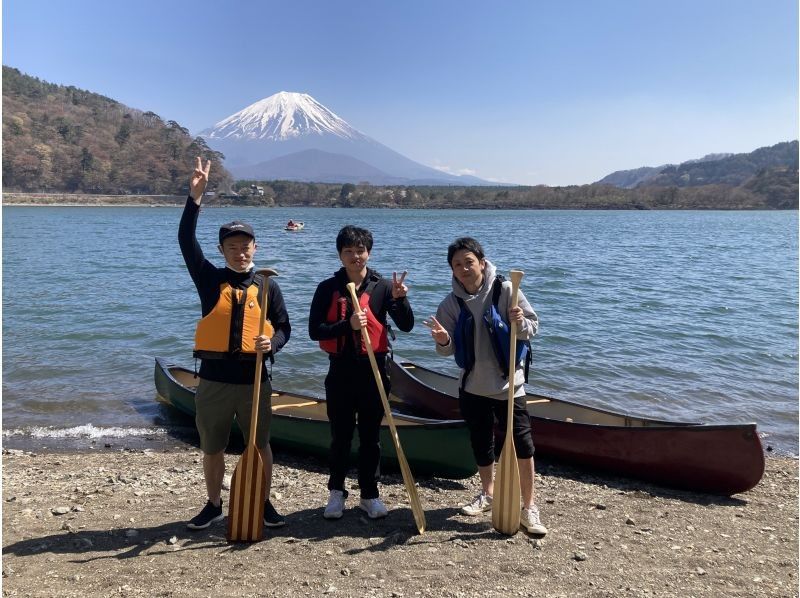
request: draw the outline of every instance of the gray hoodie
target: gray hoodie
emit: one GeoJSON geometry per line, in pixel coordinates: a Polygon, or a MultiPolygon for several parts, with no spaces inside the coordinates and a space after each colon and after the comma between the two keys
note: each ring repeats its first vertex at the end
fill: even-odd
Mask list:
{"type": "MultiPolygon", "coordinates": [[[[461,309],[456,298],[460,297],[473,316],[475,323],[475,364],[466,381],[465,392],[505,401],[508,397],[508,382],[504,377],[493,351],[488,331],[482,320],[484,312],[491,306],[493,285],[496,275],[496,268],[489,260],[485,260],[484,283],[475,295],[470,295],[456,278],[452,278],[452,292],[442,301],[437,310],[437,319],[447,331],[451,339],[447,346],[436,345],[436,352],[444,356],[450,356],[456,352],[453,341],[456,324],[461,309]]],[[[523,309],[524,317],[522,325],[518,327],[517,337],[521,340],[531,339],[538,332],[538,317],[520,289],[518,296],[518,305],[523,309]]],[[[508,280],[503,282],[497,309],[504,319],[508,320],[508,310],[511,304],[511,293],[512,283],[508,280]]],[[[524,368],[518,365],[514,376],[515,396],[524,396],[524,368]]],[[[462,369],[461,378],[465,374],[462,369]]]]}

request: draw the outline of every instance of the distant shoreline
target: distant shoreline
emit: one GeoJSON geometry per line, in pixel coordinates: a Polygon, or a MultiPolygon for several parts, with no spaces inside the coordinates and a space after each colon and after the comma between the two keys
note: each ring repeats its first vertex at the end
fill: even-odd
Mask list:
{"type": "MultiPolygon", "coordinates": [[[[240,199],[235,201],[210,197],[204,200],[203,207],[208,208],[237,207],[260,208],[351,208],[406,209],[439,210],[455,209],[476,210],[559,210],[584,211],[588,210],[619,211],[797,211],[797,207],[772,207],[765,205],[732,205],[709,203],[694,205],[684,203],[648,205],[612,200],[595,203],[565,203],[564,199],[523,202],[516,201],[505,202],[491,201],[483,203],[472,200],[461,201],[457,199],[433,202],[423,199],[401,205],[389,202],[368,202],[345,205],[339,202],[279,201],[267,204],[255,198],[240,199]]],[[[187,195],[120,195],[98,194],[40,193],[4,192],[2,198],[2,206],[44,207],[184,207],[187,195]]]]}
{"type": "Polygon", "coordinates": [[[103,195],[54,193],[26,193],[4,192],[2,196],[2,204],[30,207],[176,207],[182,207],[186,200],[186,196],[167,195],[103,195]]]}

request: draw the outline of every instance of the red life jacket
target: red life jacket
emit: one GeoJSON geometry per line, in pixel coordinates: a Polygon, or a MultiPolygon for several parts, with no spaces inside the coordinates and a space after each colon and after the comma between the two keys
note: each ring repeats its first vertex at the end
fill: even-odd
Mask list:
{"type": "MultiPolygon", "coordinates": [[[[371,308],[367,313],[367,329],[374,353],[385,353],[389,352],[388,330],[387,326],[379,321],[371,308]]],[[[335,323],[342,320],[348,319],[353,310],[349,308],[350,298],[341,294],[339,290],[335,290],[331,298],[331,302],[326,317],[326,323],[335,323]]],[[[340,355],[344,351],[345,337],[341,336],[336,338],[320,340],[319,345],[326,352],[333,355],[340,355]]],[[[359,298],[359,304],[362,311],[369,306],[371,294],[377,284],[377,280],[371,280],[359,298]]],[[[359,355],[367,355],[367,350],[364,344],[361,331],[350,330],[353,334],[353,341],[359,355]]]]}

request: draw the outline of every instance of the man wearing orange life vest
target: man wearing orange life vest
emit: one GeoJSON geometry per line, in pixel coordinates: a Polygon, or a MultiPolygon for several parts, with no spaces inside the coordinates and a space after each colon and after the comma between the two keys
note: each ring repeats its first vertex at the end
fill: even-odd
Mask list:
{"type": "Polygon", "coordinates": [[[342,266],[333,276],[319,284],[312,300],[309,317],[309,334],[329,355],[330,363],[325,382],[327,410],[332,438],[329,459],[330,476],[328,481],[329,497],[324,513],[325,519],[339,519],[342,515],[348,493],[345,486],[353,434],[357,425],[359,436],[358,467],[358,481],[360,489],[360,507],[372,519],[384,517],[389,513],[379,497],[378,484],[380,456],[379,434],[383,411],[380,395],[361,335],[361,328],[366,325],[387,393],[389,386],[385,365],[390,346],[387,313],[401,331],[408,332],[413,328],[414,316],[406,295],[405,272],[399,278],[395,272],[391,282],[367,266],[373,244],[372,234],[367,229],[346,225],[337,235],[336,246],[342,266]],[[346,286],[350,281],[355,284],[362,313],[355,313],[346,286]]]}
{"type": "MultiPolygon", "coordinates": [[[[204,529],[223,518],[221,491],[225,470],[224,451],[228,443],[231,426],[235,415],[247,441],[251,414],[256,351],[261,350],[270,361],[289,339],[291,329],[284,301],[278,284],[273,280],[268,282],[266,335],[257,336],[262,312],[258,290],[267,280],[256,274],[252,259],[256,251],[255,233],[250,225],[237,221],[223,225],[219,231],[219,249],[225,260],[225,268],[218,268],[206,259],[195,235],[200,206],[210,171],[210,160],[203,166],[199,156],[190,181],[190,191],[179,226],[179,244],[188,270],[200,296],[202,313],[195,335],[195,356],[201,358],[200,379],[196,394],[196,421],[203,453],[203,468],[208,498],[207,505],[186,525],[191,529],[204,529]]],[[[262,458],[269,497],[272,469],[272,453],[268,442],[271,411],[271,386],[268,372],[265,366],[261,373],[261,386],[256,443],[262,458]]],[[[286,523],[267,498],[264,510],[264,523],[269,527],[278,527],[286,523]]]]}

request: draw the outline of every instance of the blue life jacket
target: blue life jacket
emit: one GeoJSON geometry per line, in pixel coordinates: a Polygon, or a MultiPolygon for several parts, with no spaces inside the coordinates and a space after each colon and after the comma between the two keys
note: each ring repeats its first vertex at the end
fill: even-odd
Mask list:
{"type": "MultiPolygon", "coordinates": [[[[507,380],[509,371],[509,360],[511,331],[508,323],[501,315],[498,309],[499,298],[505,278],[497,274],[493,284],[491,305],[484,313],[482,317],[483,322],[487,329],[493,351],[503,378],[507,380]]],[[[475,345],[474,318],[461,297],[456,297],[461,309],[454,332],[455,358],[457,365],[463,369],[462,388],[475,363],[475,345]]],[[[524,361],[524,381],[528,382],[529,368],[532,359],[532,350],[529,340],[517,340],[515,362],[518,364],[524,361]]]]}

